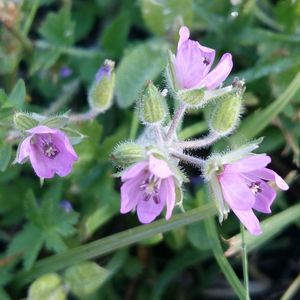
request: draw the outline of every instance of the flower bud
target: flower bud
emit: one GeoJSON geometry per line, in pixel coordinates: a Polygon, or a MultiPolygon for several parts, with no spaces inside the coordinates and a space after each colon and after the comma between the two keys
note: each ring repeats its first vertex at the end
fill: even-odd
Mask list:
{"type": "Polygon", "coordinates": [[[107,110],[111,106],[112,102],[114,89],[115,85],[115,73],[113,72],[114,66],[114,62],[110,60],[105,60],[104,64],[99,70],[96,75],[95,80],[89,91],[88,101],[91,108],[95,111],[99,112],[103,112],[107,110]]]}
{"type": "Polygon", "coordinates": [[[212,116],[210,122],[210,129],[220,135],[225,136],[229,134],[234,130],[239,119],[240,114],[241,110],[241,94],[236,92],[230,93],[225,96],[223,100],[217,103],[212,113],[212,116]]]}
{"type": "Polygon", "coordinates": [[[140,104],[140,115],[143,122],[150,124],[158,123],[162,121],[166,115],[166,109],[165,102],[164,98],[160,92],[150,80],[146,88],[140,104]]]}
{"type": "Polygon", "coordinates": [[[49,273],[42,276],[33,282],[29,289],[29,294],[27,299],[30,300],[65,300],[66,298],[66,292],[64,287],[63,284],[62,278],[57,274],[53,273],[49,273]]]}
{"type": "Polygon", "coordinates": [[[137,162],[142,160],[145,159],[145,149],[140,145],[136,143],[132,142],[126,142],[117,146],[114,150],[111,155],[111,159],[118,165],[121,167],[126,167],[137,162]]]}
{"type": "Polygon", "coordinates": [[[32,128],[37,126],[39,123],[32,115],[32,114],[20,112],[15,113],[15,114],[13,119],[15,128],[18,130],[23,131],[28,130],[32,128]]]}
{"type": "Polygon", "coordinates": [[[181,90],[177,92],[178,97],[180,101],[184,102],[188,107],[193,108],[197,108],[205,105],[207,101],[204,98],[204,89],[188,89],[186,90],[181,90]]]}

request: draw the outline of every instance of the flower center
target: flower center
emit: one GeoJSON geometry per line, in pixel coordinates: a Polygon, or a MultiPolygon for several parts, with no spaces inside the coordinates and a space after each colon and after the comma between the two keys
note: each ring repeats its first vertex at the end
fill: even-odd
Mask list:
{"type": "Polygon", "coordinates": [[[249,186],[250,189],[254,195],[258,194],[258,193],[262,192],[262,189],[260,185],[260,182],[252,182],[249,186]]]}
{"type": "Polygon", "coordinates": [[[144,201],[148,201],[152,199],[157,204],[161,203],[160,202],[159,189],[161,181],[162,180],[153,175],[150,175],[144,180],[140,186],[140,188],[144,193],[144,201]]]}
{"type": "Polygon", "coordinates": [[[51,159],[54,159],[60,152],[56,145],[53,143],[51,135],[47,136],[39,137],[38,142],[39,146],[41,150],[45,156],[51,159]]]}

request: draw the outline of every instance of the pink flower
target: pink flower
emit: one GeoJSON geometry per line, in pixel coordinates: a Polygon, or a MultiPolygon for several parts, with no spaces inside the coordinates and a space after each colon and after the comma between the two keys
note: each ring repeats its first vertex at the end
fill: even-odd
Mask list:
{"type": "Polygon", "coordinates": [[[224,164],[222,172],[217,175],[218,180],[220,184],[223,195],[225,201],[235,214],[252,235],[258,235],[262,233],[261,227],[257,218],[253,212],[253,209],[263,213],[271,213],[271,205],[276,196],[276,191],[267,183],[272,180],[280,189],[285,190],[289,188],[285,181],[276,173],[272,170],[265,167],[272,161],[270,157],[264,154],[259,154],[245,157],[227,164],[224,164]]]}
{"type": "Polygon", "coordinates": [[[136,163],[132,166],[124,171],[121,177],[123,183],[121,189],[121,207],[120,212],[124,214],[136,209],[139,220],[142,223],[150,223],[160,214],[166,205],[166,219],[170,219],[175,203],[175,186],[174,175],[165,161],[150,155],[149,160],[136,163]]]}
{"type": "Polygon", "coordinates": [[[54,177],[55,173],[62,177],[67,175],[71,172],[73,164],[78,158],[67,136],[62,131],[44,126],[38,126],[26,131],[30,135],[24,139],[20,145],[16,159],[16,162],[23,163],[29,158],[36,175],[42,178],[50,178],[54,177]]]}
{"type": "Polygon", "coordinates": [[[178,44],[177,52],[174,64],[176,76],[180,89],[186,89],[205,88],[210,90],[218,87],[228,76],[233,66],[232,57],[231,53],[224,53],[216,67],[211,72],[210,70],[214,61],[215,55],[215,50],[201,45],[197,42],[189,39],[190,33],[188,27],[182,26],[179,32],[180,38],[178,44]]]}

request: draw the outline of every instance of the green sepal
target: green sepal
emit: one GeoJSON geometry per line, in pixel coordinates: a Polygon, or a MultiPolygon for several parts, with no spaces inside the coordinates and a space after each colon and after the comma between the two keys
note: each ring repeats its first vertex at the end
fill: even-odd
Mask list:
{"type": "Polygon", "coordinates": [[[75,145],[80,143],[86,136],[78,131],[74,129],[69,127],[66,127],[61,129],[68,137],[72,145],[75,145]]]}
{"type": "Polygon", "coordinates": [[[178,83],[176,78],[176,74],[174,66],[174,62],[175,58],[174,54],[169,50],[168,51],[168,63],[166,69],[166,78],[169,86],[171,90],[176,92],[178,89],[178,83]]]}
{"type": "Polygon", "coordinates": [[[68,123],[69,121],[69,117],[68,112],[60,115],[58,115],[46,117],[46,119],[40,122],[40,125],[43,125],[52,128],[61,128],[65,127],[68,123]]]}
{"type": "Polygon", "coordinates": [[[178,99],[182,102],[183,102],[190,108],[196,108],[203,107],[207,102],[204,98],[204,89],[188,89],[184,90],[179,90],[177,93],[178,99]]]}
{"type": "Polygon", "coordinates": [[[16,112],[13,118],[14,126],[17,130],[24,131],[28,130],[39,125],[39,122],[32,114],[23,112],[16,112]]]}
{"type": "Polygon", "coordinates": [[[143,122],[148,124],[152,124],[159,123],[163,121],[166,115],[166,107],[165,100],[161,93],[160,92],[151,81],[149,81],[144,92],[144,94],[140,102],[140,117],[143,122]]]}
{"type": "Polygon", "coordinates": [[[111,154],[110,159],[111,157],[112,161],[121,167],[126,167],[131,165],[146,158],[145,148],[138,144],[133,142],[127,142],[117,145],[111,154]]]}

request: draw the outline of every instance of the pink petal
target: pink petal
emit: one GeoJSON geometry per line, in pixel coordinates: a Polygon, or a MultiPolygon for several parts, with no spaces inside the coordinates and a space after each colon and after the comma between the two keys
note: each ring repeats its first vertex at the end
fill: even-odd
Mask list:
{"type": "Polygon", "coordinates": [[[241,222],[247,229],[252,235],[259,235],[263,232],[262,231],[259,221],[251,209],[249,210],[244,211],[233,209],[233,211],[237,217],[238,217],[241,222]]]}
{"type": "Polygon", "coordinates": [[[120,212],[123,214],[127,213],[135,208],[139,200],[140,199],[141,199],[143,195],[140,189],[141,180],[137,180],[134,178],[129,180],[122,184],[121,189],[121,205],[120,212]]]}
{"type": "Polygon", "coordinates": [[[20,145],[19,152],[18,150],[18,155],[16,159],[17,162],[21,164],[25,161],[25,159],[29,157],[31,150],[31,140],[32,136],[29,136],[23,140],[20,145]]]}
{"type": "Polygon", "coordinates": [[[149,160],[149,172],[153,174],[159,178],[163,179],[174,175],[173,173],[170,169],[168,165],[164,160],[160,159],[158,159],[152,155],[150,155],[149,160]]]}
{"type": "Polygon", "coordinates": [[[262,190],[262,191],[256,194],[256,198],[253,207],[256,210],[265,213],[271,213],[271,208],[270,208],[273,202],[276,197],[276,193],[268,184],[263,181],[260,181],[260,186],[262,190]]]}
{"type": "Polygon", "coordinates": [[[179,31],[179,35],[180,37],[178,43],[178,50],[179,48],[183,42],[184,42],[189,39],[190,33],[189,29],[187,28],[189,27],[183,26],[182,26],[179,31]]]}
{"type": "Polygon", "coordinates": [[[222,188],[223,195],[225,200],[232,209],[236,209],[245,211],[251,209],[255,201],[254,195],[249,188],[246,183],[239,175],[235,174],[221,174],[218,178],[222,188]]]}
{"type": "Polygon", "coordinates": [[[36,127],[35,127],[25,131],[31,134],[47,134],[52,133],[50,134],[55,134],[60,130],[56,129],[53,129],[46,126],[41,125],[36,127]]]}
{"type": "Polygon", "coordinates": [[[257,154],[255,155],[249,156],[241,159],[229,164],[225,165],[223,173],[245,173],[250,172],[255,170],[255,174],[259,169],[266,167],[265,166],[271,162],[271,158],[268,156],[264,154],[257,154]]]}
{"type": "Polygon", "coordinates": [[[73,160],[77,161],[78,159],[78,157],[72,145],[69,140],[68,136],[63,132],[59,130],[58,129],[56,133],[52,135],[54,144],[58,143],[59,140],[62,144],[63,149],[64,147],[64,151],[68,152],[68,154],[72,156],[73,160]]]}
{"type": "Polygon", "coordinates": [[[198,85],[199,87],[204,86],[208,89],[214,89],[216,88],[227,78],[231,71],[233,66],[232,57],[233,56],[229,53],[225,53],[221,58],[221,59],[215,68],[210,72],[208,74],[198,85]]]}
{"type": "Polygon", "coordinates": [[[174,209],[176,198],[175,190],[175,186],[174,181],[172,177],[170,177],[162,181],[160,188],[160,197],[166,204],[167,209],[166,214],[166,218],[167,220],[171,217],[173,209],[174,209]]]}
{"type": "Polygon", "coordinates": [[[146,168],[148,164],[148,162],[144,161],[140,162],[139,162],[126,169],[122,174],[121,179],[123,181],[139,176],[146,168]]]}
{"type": "Polygon", "coordinates": [[[148,201],[142,200],[138,201],[137,208],[137,214],[140,222],[146,224],[152,222],[162,211],[164,207],[165,203],[164,199],[160,199],[160,203],[156,203],[153,199],[146,200],[148,201]]]}
{"type": "Polygon", "coordinates": [[[282,177],[272,170],[267,168],[262,168],[252,173],[256,176],[262,179],[269,181],[274,181],[278,187],[279,188],[282,190],[288,190],[289,188],[289,187],[282,177]]]}

